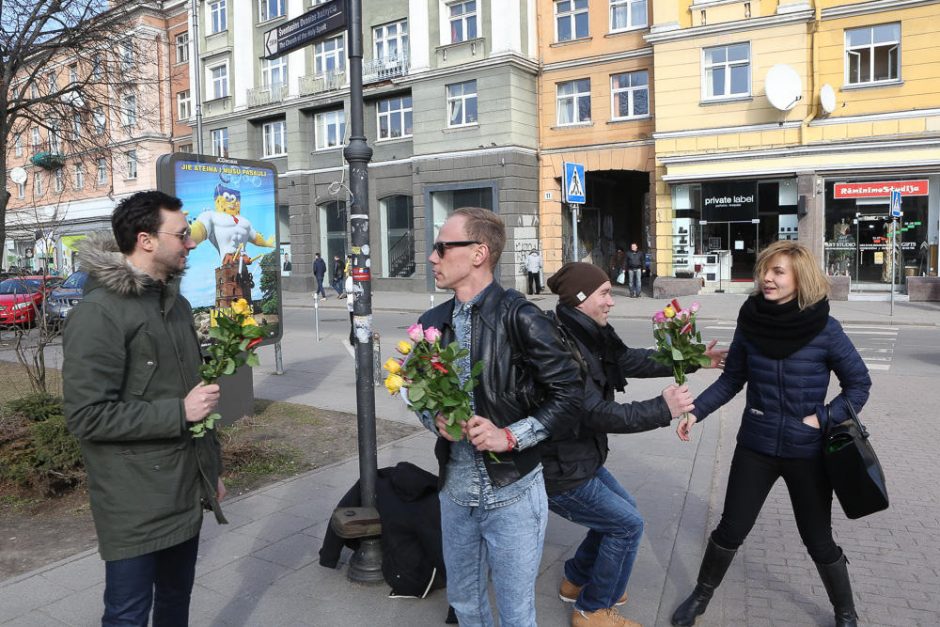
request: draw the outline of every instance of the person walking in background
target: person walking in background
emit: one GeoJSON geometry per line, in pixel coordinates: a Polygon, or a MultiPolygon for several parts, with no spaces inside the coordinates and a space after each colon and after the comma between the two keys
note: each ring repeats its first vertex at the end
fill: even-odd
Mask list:
{"type": "MultiPolygon", "coordinates": [[[[574,627],[631,627],[639,624],[620,615],[614,607],[626,603],[626,590],[643,533],[644,522],[635,500],[604,467],[608,451],[608,433],[634,433],[669,426],[671,420],[694,408],[688,386],[667,385],[660,396],[647,400],[621,403],[614,400],[616,391],[624,392],[627,378],[673,377],[673,370],[650,359],[654,351],[627,347],[607,320],[614,304],[611,283],[602,269],[591,264],[576,262],[566,264],[547,281],[548,287],[560,297],[555,311],[558,321],[575,343],[585,365],[582,407],[576,430],[568,433],[559,433],[540,444],[550,510],[571,521],[588,527],[589,531],[572,558],[566,561],[559,595],[562,600],[575,603],[570,624],[574,627]]],[[[714,349],[714,340],[706,353],[715,368],[722,362],[724,351],[714,349]]]]}
{"type": "Polygon", "coordinates": [[[731,464],[722,518],[708,541],[694,591],[673,613],[672,625],[689,626],[703,613],[738,549],[750,531],[773,484],[782,476],[787,485],[800,536],[817,568],[835,612],[836,626],[855,626],[857,617],[844,552],[834,542],[831,526],[832,491],[823,462],[823,429],[827,418],[838,424],[850,418],[848,403],[859,413],[868,399],[871,382],[867,367],[839,323],[829,315],[828,280],[807,248],[795,241],[783,240],[772,243],[758,255],[755,272],[756,292],[742,305],[723,374],[694,401],[695,410],[678,424],[678,438],[688,442],[692,426],[732,399],[747,383],[747,399],[731,464]],[[843,390],[825,407],[831,373],[835,373],[843,390]]]}
{"type": "Polygon", "coordinates": [[[331,271],[331,286],[337,294],[337,298],[342,298],[344,294],[344,265],[340,255],[336,254],[333,259],[331,271]]]}
{"type": "Polygon", "coordinates": [[[326,299],[324,287],[324,280],[326,272],[326,266],[325,261],[321,258],[321,254],[317,251],[313,264],[313,273],[317,283],[317,289],[314,295],[319,295],[326,299]]]}
{"type": "Polygon", "coordinates": [[[548,512],[538,444],[556,430],[564,431],[577,416],[581,384],[579,369],[548,317],[516,291],[503,289],[492,276],[505,244],[505,226],[499,215],[482,208],[461,208],[454,212],[441,227],[429,258],[437,288],[454,290],[454,298],[424,313],[419,320],[423,328],[433,327],[441,331],[441,345],[456,343],[469,350],[458,371],[463,383],[468,378],[471,363],[485,364],[470,397],[474,414],[465,425],[464,435],[456,441],[446,430],[443,416],[418,415],[422,423],[438,436],[434,452],[439,462],[441,517],[448,598],[462,627],[493,627],[487,580],[491,577],[501,627],[535,627],[535,587],[543,546],[548,512]],[[537,402],[532,394],[524,392],[509,373],[519,358],[526,360],[521,366],[543,393],[537,402]]]}
{"type": "Polygon", "coordinates": [[[642,272],[644,264],[644,255],[639,251],[637,243],[631,243],[630,250],[625,257],[625,264],[628,277],[628,287],[630,296],[634,298],[640,297],[641,293],[641,284],[642,272]]]}
{"type": "Polygon", "coordinates": [[[532,249],[526,259],[527,283],[527,292],[529,295],[540,294],[541,290],[541,281],[540,273],[542,269],[542,258],[537,250],[532,249]]]}
{"type": "Polygon", "coordinates": [[[135,193],[118,203],[112,215],[113,238],[92,233],[81,245],[79,256],[82,269],[88,273],[83,299],[71,312],[64,332],[63,397],[68,430],[79,440],[87,473],[89,495],[101,557],[105,561],[104,626],[149,624],[151,611],[153,625],[187,626],[204,507],[214,510],[218,522],[226,523],[218,503],[225,495],[220,447],[215,430],[207,430],[204,437],[194,438],[188,427],[212,413],[220,397],[219,385],[200,383],[199,369],[202,359],[189,302],[178,291],[189,253],[195,246],[180,200],[157,191],[135,193]]]}

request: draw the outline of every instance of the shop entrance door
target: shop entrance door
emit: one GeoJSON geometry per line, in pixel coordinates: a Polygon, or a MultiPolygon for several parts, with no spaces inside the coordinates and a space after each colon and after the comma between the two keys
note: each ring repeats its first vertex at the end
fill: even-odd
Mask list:
{"type": "Polygon", "coordinates": [[[753,272],[759,247],[759,221],[752,222],[708,222],[701,225],[701,238],[706,252],[725,250],[730,251],[732,262],[730,270],[731,281],[749,282],[753,280],[753,272]]]}

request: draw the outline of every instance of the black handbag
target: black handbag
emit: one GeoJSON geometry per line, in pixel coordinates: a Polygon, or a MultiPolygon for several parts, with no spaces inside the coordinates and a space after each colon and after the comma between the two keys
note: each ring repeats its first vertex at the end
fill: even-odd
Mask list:
{"type": "Polygon", "coordinates": [[[834,491],[848,519],[857,519],[885,509],[889,506],[889,502],[884,473],[880,463],[870,442],[867,430],[861,423],[851,403],[846,400],[845,404],[851,417],[840,424],[832,424],[830,406],[827,406],[827,416],[823,455],[826,471],[834,491]]]}

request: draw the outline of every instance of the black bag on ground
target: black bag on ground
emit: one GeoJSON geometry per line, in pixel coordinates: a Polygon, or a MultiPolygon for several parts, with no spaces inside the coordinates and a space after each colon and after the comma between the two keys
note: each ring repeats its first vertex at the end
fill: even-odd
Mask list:
{"type": "Polygon", "coordinates": [[[826,471],[836,496],[848,519],[857,519],[885,509],[889,506],[885,477],[881,465],[869,440],[869,435],[865,427],[861,424],[855,411],[850,402],[845,402],[851,418],[838,424],[832,424],[830,407],[827,405],[827,415],[823,454],[826,471]]]}

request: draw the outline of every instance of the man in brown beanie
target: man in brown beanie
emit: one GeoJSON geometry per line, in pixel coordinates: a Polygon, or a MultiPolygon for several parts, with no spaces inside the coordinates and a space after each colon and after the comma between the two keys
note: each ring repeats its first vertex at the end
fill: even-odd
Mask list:
{"type": "MultiPolygon", "coordinates": [[[[578,429],[554,436],[540,445],[549,509],[567,519],[588,527],[589,531],[573,557],[567,561],[559,595],[564,601],[575,602],[571,622],[573,627],[633,626],[639,624],[620,615],[613,606],[626,604],[626,589],[643,531],[643,521],[634,499],[603,466],[608,451],[607,434],[640,432],[668,426],[672,418],[694,409],[688,387],[671,384],[665,388],[661,396],[643,401],[620,403],[614,401],[615,390],[623,391],[627,377],[672,377],[672,370],[650,359],[651,350],[628,348],[608,323],[609,310],[614,306],[610,282],[605,272],[592,264],[577,262],[565,264],[546,284],[559,298],[556,315],[563,329],[574,339],[587,367],[578,429]]],[[[714,351],[714,340],[706,353],[712,360],[712,367],[719,366],[725,351],[714,351]]]]}

